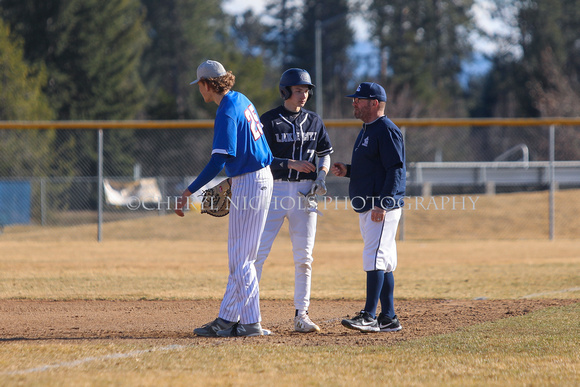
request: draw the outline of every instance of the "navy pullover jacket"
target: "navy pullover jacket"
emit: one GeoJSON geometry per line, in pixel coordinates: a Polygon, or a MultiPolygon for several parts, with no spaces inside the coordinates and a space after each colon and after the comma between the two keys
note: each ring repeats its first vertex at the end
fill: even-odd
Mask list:
{"type": "Polygon", "coordinates": [[[358,213],[366,212],[376,206],[380,207],[386,210],[403,207],[405,194],[406,178],[405,153],[402,134],[399,128],[385,115],[372,122],[364,125],[358,136],[354,146],[351,164],[347,166],[347,176],[350,177],[349,194],[353,208],[358,213]]]}

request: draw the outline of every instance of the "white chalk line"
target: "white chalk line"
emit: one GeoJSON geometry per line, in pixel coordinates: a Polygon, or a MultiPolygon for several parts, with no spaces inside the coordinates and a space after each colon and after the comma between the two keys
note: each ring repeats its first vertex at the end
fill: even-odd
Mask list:
{"type": "Polygon", "coordinates": [[[531,294],[524,296],[520,297],[523,298],[531,298],[549,295],[570,292],[580,291],[580,287],[575,287],[573,288],[565,289],[561,290],[548,292],[531,294]]]}
{"type": "Polygon", "coordinates": [[[55,369],[67,367],[75,367],[90,362],[103,361],[115,359],[120,359],[134,357],[144,354],[155,352],[181,350],[194,345],[184,346],[186,345],[170,345],[164,347],[154,348],[143,350],[137,350],[126,353],[119,353],[96,357],[90,357],[73,361],[41,366],[27,369],[11,371],[2,373],[0,375],[12,376],[43,372],[55,369]]]}

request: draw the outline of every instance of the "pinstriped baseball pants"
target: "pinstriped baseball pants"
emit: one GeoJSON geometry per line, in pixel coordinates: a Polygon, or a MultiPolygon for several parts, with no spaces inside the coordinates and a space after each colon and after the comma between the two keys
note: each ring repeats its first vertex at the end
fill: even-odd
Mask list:
{"type": "Polygon", "coordinates": [[[229,274],[227,287],[220,308],[219,317],[229,321],[238,321],[242,324],[249,324],[261,321],[258,280],[254,264],[266,220],[273,189],[273,180],[270,168],[266,167],[258,171],[244,174],[232,178],[232,201],[230,205],[228,241],[229,274]]]}

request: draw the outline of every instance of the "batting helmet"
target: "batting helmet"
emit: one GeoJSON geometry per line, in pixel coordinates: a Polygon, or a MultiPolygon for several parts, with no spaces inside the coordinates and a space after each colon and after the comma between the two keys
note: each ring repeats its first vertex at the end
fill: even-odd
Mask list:
{"type": "Polygon", "coordinates": [[[310,99],[313,93],[312,89],[316,86],[312,84],[310,74],[305,70],[297,68],[292,68],[285,71],[282,75],[280,81],[279,88],[281,96],[285,100],[291,97],[291,91],[290,87],[300,85],[307,85],[309,88],[309,94],[308,98],[310,99]]]}

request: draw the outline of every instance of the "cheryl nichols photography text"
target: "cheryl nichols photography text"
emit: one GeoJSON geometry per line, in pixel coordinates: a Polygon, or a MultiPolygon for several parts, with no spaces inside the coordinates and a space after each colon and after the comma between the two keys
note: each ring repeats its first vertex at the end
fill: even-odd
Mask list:
{"type": "MultiPolygon", "coordinates": [[[[370,201],[372,206],[376,205],[385,208],[401,207],[405,210],[435,210],[472,211],[476,210],[476,206],[479,196],[407,196],[396,201],[391,197],[368,197],[364,198],[360,197],[350,198],[346,196],[321,196],[317,198],[309,195],[303,197],[272,197],[273,205],[277,208],[288,210],[297,207],[306,211],[312,210],[313,204],[322,210],[358,210],[352,203],[356,199],[357,207],[363,208],[366,203],[370,201]]],[[[144,198],[133,196],[127,206],[131,210],[147,210],[151,211],[164,210],[173,210],[176,206],[177,196],[169,196],[164,200],[154,200],[149,201],[144,198]]],[[[257,205],[258,201],[250,197],[238,197],[237,200],[228,199],[228,206],[240,209],[248,208],[253,209],[258,209],[257,205]]],[[[191,197],[186,208],[198,210],[203,209],[203,204],[191,197]]]]}

